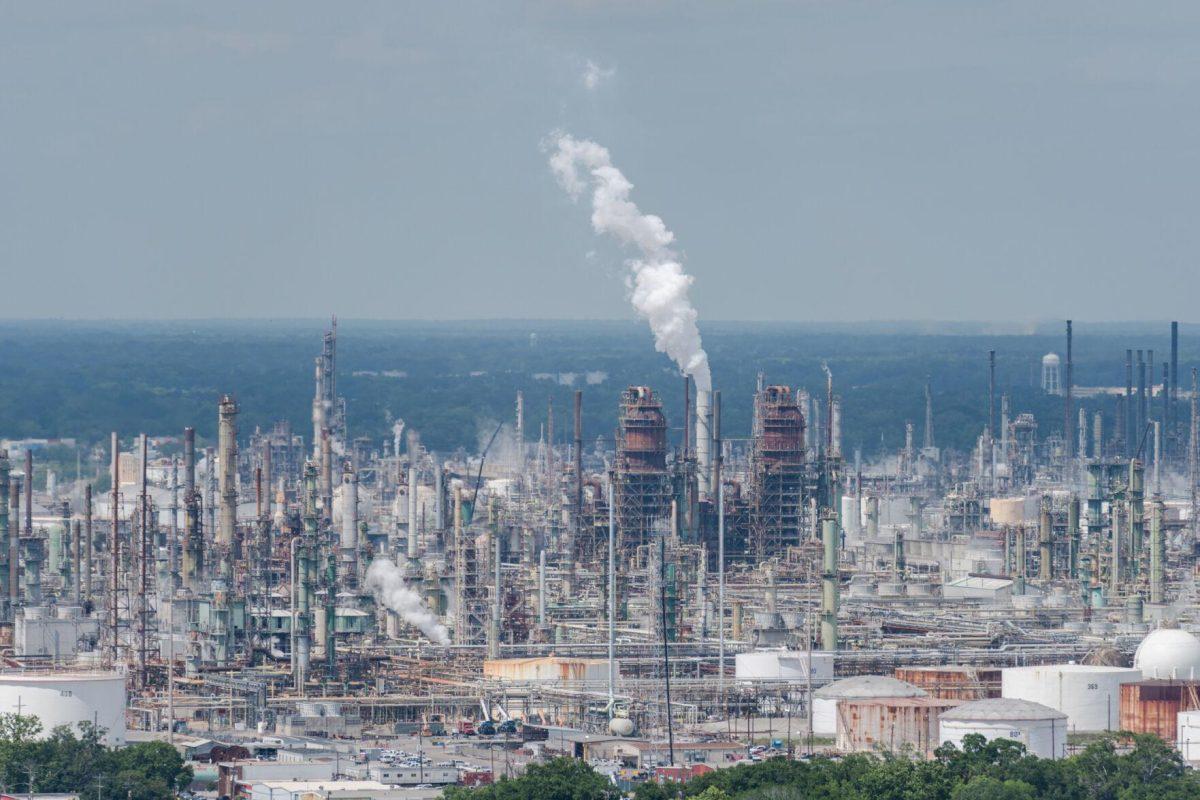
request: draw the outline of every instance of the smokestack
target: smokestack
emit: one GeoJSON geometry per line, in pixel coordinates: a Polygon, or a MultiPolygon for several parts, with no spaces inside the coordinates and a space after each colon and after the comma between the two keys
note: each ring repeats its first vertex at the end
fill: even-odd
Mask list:
{"type": "Polygon", "coordinates": [[[712,392],[712,409],[713,461],[712,480],[710,488],[711,497],[716,498],[718,494],[722,479],[723,456],[722,451],[721,416],[721,393],[718,389],[712,392]]]}
{"type": "Polygon", "coordinates": [[[1064,444],[1067,458],[1073,457],[1073,441],[1071,436],[1072,408],[1073,364],[1073,341],[1072,320],[1066,320],[1066,376],[1064,395],[1064,444]]]}
{"type": "Polygon", "coordinates": [[[988,417],[988,424],[987,428],[989,440],[994,440],[995,402],[995,350],[989,350],[988,356],[989,366],[988,417]]]}
{"type": "Polygon", "coordinates": [[[407,492],[408,508],[407,555],[410,562],[416,561],[418,557],[417,480],[417,468],[410,462],[408,473],[408,488],[407,492]]]}
{"type": "MultiPolygon", "coordinates": [[[[9,517],[11,468],[8,456],[7,450],[0,450],[0,559],[7,561],[11,534],[9,517]]],[[[9,579],[9,572],[6,564],[0,564],[0,595],[9,598],[9,588],[7,584],[9,579]]],[[[0,617],[8,621],[9,617],[7,612],[0,617]]]]}
{"type": "Polygon", "coordinates": [[[1126,382],[1125,407],[1123,417],[1125,423],[1124,429],[1125,458],[1132,458],[1135,446],[1135,429],[1137,428],[1136,413],[1133,397],[1133,349],[1126,349],[1126,382]]]}
{"type": "MultiPolygon", "coordinates": [[[[515,418],[517,445],[517,459],[518,481],[523,480],[525,468],[525,442],[524,419],[524,403],[523,392],[518,391],[516,397],[515,418]]],[[[413,457],[410,452],[410,463],[413,457]]]]}
{"type": "Polygon", "coordinates": [[[343,474],[342,515],[342,525],[340,545],[343,570],[342,581],[347,586],[354,586],[357,582],[358,558],[358,478],[353,468],[347,465],[343,474]]]}
{"type": "Polygon", "coordinates": [[[925,387],[925,415],[923,444],[925,449],[930,449],[934,447],[933,417],[932,403],[931,380],[928,375],[925,387]]]}
{"type": "Polygon", "coordinates": [[[1173,405],[1178,401],[1179,389],[1178,339],[1179,323],[1174,320],[1171,324],[1170,386],[1168,397],[1168,438],[1173,449],[1178,432],[1176,423],[1177,413],[1173,405]]]}
{"type": "Polygon", "coordinates": [[[574,434],[573,451],[575,486],[574,515],[574,523],[571,534],[567,542],[566,555],[568,563],[569,576],[573,583],[576,555],[577,542],[582,539],[583,489],[582,458],[582,391],[577,390],[574,394],[573,420],[574,424],[574,434]]]}
{"type": "Polygon", "coordinates": [[[237,461],[236,418],[238,407],[231,395],[223,395],[219,403],[218,442],[220,467],[219,478],[219,491],[220,501],[217,543],[221,551],[219,559],[221,577],[232,579],[232,559],[236,557],[234,550],[234,542],[236,535],[237,482],[237,461]]]}
{"type": "Polygon", "coordinates": [[[108,609],[110,626],[109,637],[111,649],[110,654],[110,665],[115,666],[118,662],[119,651],[118,584],[120,539],[119,534],[119,498],[120,477],[119,442],[117,432],[111,433],[111,480],[112,484],[111,501],[111,525],[109,551],[110,556],[108,609]]]}
{"type": "Polygon", "coordinates": [[[1147,419],[1146,386],[1146,364],[1143,350],[1137,350],[1137,401],[1135,423],[1135,429],[1133,433],[1135,455],[1138,446],[1141,442],[1147,419]]]}
{"type": "Polygon", "coordinates": [[[1048,495],[1042,495],[1040,503],[1039,528],[1039,580],[1044,586],[1052,580],[1052,569],[1051,516],[1050,499],[1048,495]]]}
{"type": "Polygon", "coordinates": [[[1151,505],[1150,556],[1150,603],[1155,604],[1161,604],[1163,600],[1165,553],[1165,545],[1162,528],[1163,524],[1165,509],[1161,496],[1156,495],[1151,505]]]}
{"type": "Polygon", "coordinates": [[[711,444],[712,439],[711,422],[711,391],[707,389],[701,389],[697,384],[696,401],[695,447],[697,470],[697,481],[702,499],[709,496],[712,479],[711,444]]]}
{"type": "MultiPolygon", "coordinates": [[[[83,567],[84,572],[83,579],[84,601],[91,601],[93,592],[92,573],[94,566],[93,498],[91,484],[85,484],[84,489],[84,539],[85,555],[83,567]]],[[[0,543],[0,553],[4,546],[0,543]]]]}
{"type": "Polygon", "coordinates": [[[32,513],[33,473],[33,454],[31,449],[26,449],[25,454],[25,465],[24,469],[25,473],[24,488],[25,517],[24,534],[27,536],[33,536],[32,513]]]}

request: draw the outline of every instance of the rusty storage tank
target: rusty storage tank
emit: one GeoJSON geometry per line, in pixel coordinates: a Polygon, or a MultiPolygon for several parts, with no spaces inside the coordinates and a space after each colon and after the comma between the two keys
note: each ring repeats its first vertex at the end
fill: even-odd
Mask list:
{"type": "Polygon", "coordinates": [[[661,403],[649,387],[636,386],[627,388],[622,395],[618,436],[618,456],[621,470],[630,473],[658,473],[666,471],[667,437],[667,427],[661,403]]]}
{"type": "Polygon", "coordinates": [[[1181,681],[1162,679],[1121,684],[1119,704],[1120,728],[1133,733],[1154,733],[1168,743],[1175,743],[1177,732],[1178,713],[1200,709],[1200,681],[1191,680],[1181,681]]]}
{"type": "Polygon", "coordinates": [[[905,682],[924,690],[930,697],[966,701],[1001,697],[1001,670],[964,665],[956,666],[900,667],[894,670],[894,677],[905,682]]]}
{"type": "Polygon", "coordinates": [[[939,746],[939,717],[941,713],[960,705],[960,701],[928,697],[895,697],[891,698],[848,699],[837,702],[837,749],[845,752],[873,752],[882,750],[891,753],[907,753],[927,757],[939,746]]]}

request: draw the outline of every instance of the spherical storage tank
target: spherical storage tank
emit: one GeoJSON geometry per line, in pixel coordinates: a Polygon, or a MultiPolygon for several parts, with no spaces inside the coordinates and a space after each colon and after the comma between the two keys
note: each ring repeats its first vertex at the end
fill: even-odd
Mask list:
{"type": "Polygon", "coordinates": [[[1074,732],[1098,732],[1118,729],[1120,720],[1120,685],[1142,679],[1140,670],[1128,668],[1077,664],[1058,664],[1007,668],[1002,671],[1002,697],[1036,702],[1066,714],[1068,729],[1074,732]]]}
{"type": "Polygon", "coordinates": [[[114,746],[124,745],[126,740],[125,708],[126,696],[124,677],[111,672],[63,672],[59,673],[0,673],[0,711],[38,717],[42,727],[41,736],[46,737],[56,726],[67,725],[78,733],[77,724],[83,722],[94,722],[105,730],[104,743],[114,746]]]}
{"type": "Polygon", "coordinates": [[[878,698],[924,697],[928,694],[920,688],[888,676],[867,676],[850,677],[834,682],[814,691],[813,696],[813,734],[820,736],[834,736],[837,732],[837,708],[839,700],[864,700],[878,698]]]}
{"type": "Polygon", "coordinates": [[[970,702],[945,712],[939,718],[940,740],[961,748],[964,737],[971,734],[980,734],[987,740],[1008,739],[1022,743],[1030,754],[1043,758],[1060,758],[1066,756],[1067,716],[1061,712],[1038,703],[1019,699],[995,698],[970,702]]]}
{"type": "Polygon", "coordinates": [[[1145,637],[1135,652],[1134,667],[1140,669],[1143,676],[1148,679],[1156,678],[1179,679],[1200,679],[1200,639],[1189,632],[1175,628],[1162,628],[1153,631],[1145,637]]]}

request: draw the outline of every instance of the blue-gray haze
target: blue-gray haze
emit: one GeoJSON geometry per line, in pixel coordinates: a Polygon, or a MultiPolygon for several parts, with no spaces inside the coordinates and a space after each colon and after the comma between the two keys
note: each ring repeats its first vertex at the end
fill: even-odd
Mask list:
{"type": "Polygon", "coordinates": [[[591,233],[586,202],[573,206],[555,184],[538,143],[556,128],[603,143],[632,182],[639,206],[666,219],[695,278],[693,300],[704,320],[1007,319],[1188,319],[1197,288],[1196,186],[1200,184],[1200,5],[1193,3],[729,2],[322,3],[6,2],[0,15],[0,317],[318,317],[330,312],[358,318],[627,318],[620,250],[591,233]]]}

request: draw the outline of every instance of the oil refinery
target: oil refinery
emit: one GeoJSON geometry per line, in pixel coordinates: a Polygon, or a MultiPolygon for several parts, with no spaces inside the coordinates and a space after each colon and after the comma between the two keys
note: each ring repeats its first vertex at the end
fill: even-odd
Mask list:
{"type": "Polygon", "coordinates": [[[401,420],[383,440],[353,435],[354,410],[339,393],[336,321],[322,338],[315,364],[311,430],[241,428],[236,387],[214,398],[216,441],[200,442],[194,430],[111,433],[106,474],[72,482],[37,470],[33,448],[0,453],[1,711],[35,715],[52,725],[94,722],[113,745],[141,737],[222,750],[221,781],[252,781],[254,753],[296,750],[296,775],[410,785],[460,783],[468,762],[441,770],[373,759],[380,742],[409,740],[491,759],[486,775],[559,753],[626,771],[737,763],[765,747],[788,754],[891,750],[926,755],[969,734],[1016,739],[1043,758],[1067,756],[1088,735],[1111,731],[1155,733],[1187,755],[1200,753],[1200,611],[1196,589],[1198,429],[1196,370],[1180,381],[1177,325],[1158,373],[1151,352],[1115,354],[1127,377],[1123,388],[1073,385],[1071,323],[1066,324],[1065,359],[1042,359],[1043,389],[1058,398],[1072,437],[1039,434],[1039,421],[994,390],[995,351],[981,354],[979,369],[990,377],[971,453],[938,447],[928,386],[921,444],[910,422],[900,450],[871,460],[845,450],[842,391],[830,369],[822,386],[780,386],[762,374],[752,397],[724,397],[683,377],[683,407],[668,409],[653,386],[629,386],[612,412],[614,435],[584,442],[581,389],[557,435],[552,408],[535,436],[527,428],[524,395],[479,453],[435,453],[401,420]],[[721,409],[739,402],[753,409],[750,437],[724,436],[721,409]],[[1111,410],[1089,417],[1079,399],[1111,410]]]}

